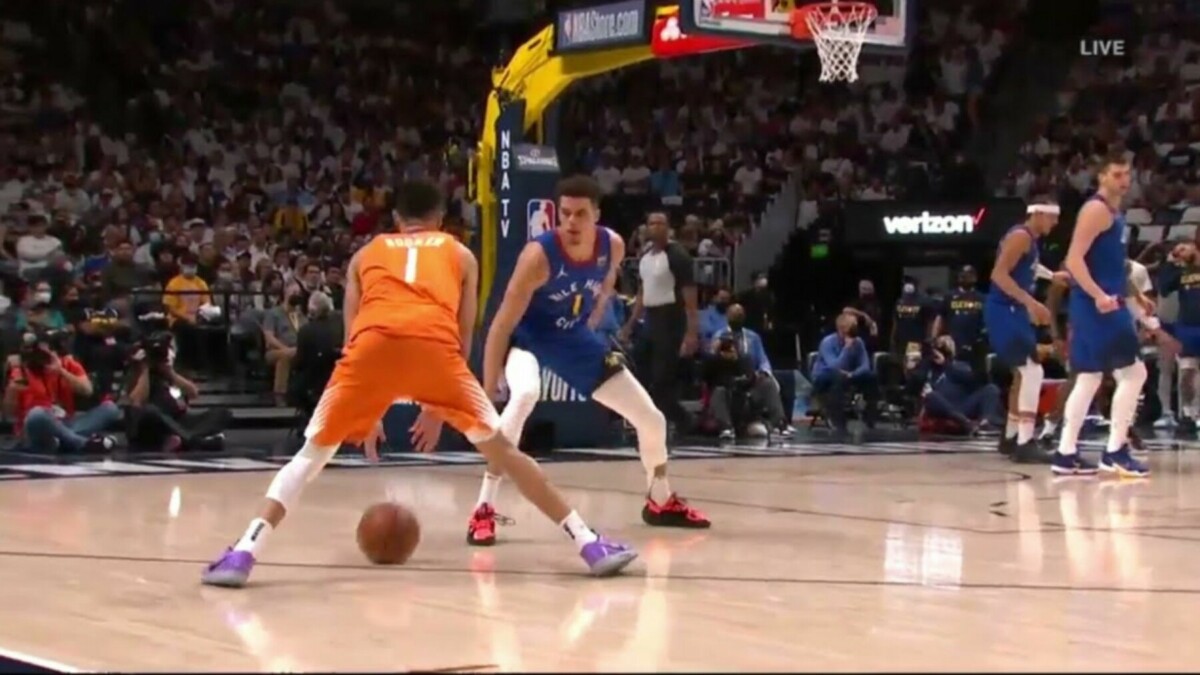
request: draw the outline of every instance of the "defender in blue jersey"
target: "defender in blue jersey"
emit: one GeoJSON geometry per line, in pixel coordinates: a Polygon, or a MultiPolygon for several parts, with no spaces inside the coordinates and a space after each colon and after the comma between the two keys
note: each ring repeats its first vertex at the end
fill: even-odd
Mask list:
{"type": "Polygon", "coordinates": [[[1034,433],[1043,375],[1042,366],[1038,359],[1038,342],[1035,325],[1047,325],[1052,318],[1049,311],[1034,295],[1039,271],[1046,270],[1039,263],[1039,239],[1049,233],[1058,222],[1060,210],[1057,205],[1043,200],[1029,205],[1027,221],[1010,229],[1001,240],[991,276],[991,286],[984,303],[984,320],[990,346],[1000,362],[1013,372],[1013,382],[1009,393],[1008,423],[1000,444],[1000,451],[1020,463],[1048,463],[1051,459],[1035,444],[1034,433]]]}
{"type": "MultiPolygon", "coordinates": [[[[625,252],[623,239],[598,224],[601,189],[591,177],[579,176],[563,179],[558,186],[559,227],[530,241],[522,251],[488,332],[485,346],[483,384],[489,395],[498,396],[502,370],[510,398],[501,416],[501,429],[515,444],[541,393],[541,367],[548,368],[579,393],[622,415],[637,432],[639,451],[647,476],[647,495],[642,518],[648,525],[697,528],[710,527],[709,519],[671,492],[666,477],[667,456],[665,419],[642,386],[625,367],[624,360],[596,331],[605,316],[625,252]]],[[[475,512],[469,524],[468,543],[489,546],[495,542],[495,501],[501,475],[499,468],[489,464],[475,512]]]]}
{"type": "Polygon", "coordinates": [[[1139,395],[1147,376],[1146,368],[1139,358],[1139,340],[1134,316],[1124,301],[1127,286],[1126,261],[1127,224],[1119,206],[1130,185],[1130,167],[1123,154],[1114,154],[1105,159],[1098,172],[1099,189],[1081,208],[1064,264],[1072,278],[1068,307],[1070,367],[1078,375],[1065,407],[1063,429],[1053,466],[1055,473],[1090,472],[1093,465],[1079,458],[1076,446],[1083,421],[1106,372],[1111,372],[1116,383],[1111,405],[1110,438],[1099,465],[1101,471],[1131,476],[1146,476],[1149,472],[1145,465],[1132,457],[1127,435],[1135,415],[1139,395]]]}

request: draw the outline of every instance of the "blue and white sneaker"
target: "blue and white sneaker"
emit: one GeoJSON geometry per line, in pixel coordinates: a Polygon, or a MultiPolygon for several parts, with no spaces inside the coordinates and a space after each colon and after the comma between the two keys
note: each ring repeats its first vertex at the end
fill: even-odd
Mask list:
{"type": "Polygon", "coordinates": [[[1102,456],[1099,466],[1099,470],[1108,473],[1112,473],[1124,477],[1146,477],[1150,475],[1150,470],[1145,464],[1132,456],[1129,445],[1125,444],[1117,452],[1105,452],[1102,456]]]}
{"type": "Polygon", "coordinates": [[[1055,452],[1052,459],[1051,470],[1055,475],[1093,475],[1097,473],[1098,469],[1096,465],[1085,459],[1077,452],[1070,454],[1063,454],[1059,452],[1055,452]]]}
{"type": "Polygon", "coordinates": [[[1177,425],[1174,413],[1170,411],[1166,411],[1160,418],[1153,423],[1153,428],[1157,430],[1173,430],[1177,425]]]}

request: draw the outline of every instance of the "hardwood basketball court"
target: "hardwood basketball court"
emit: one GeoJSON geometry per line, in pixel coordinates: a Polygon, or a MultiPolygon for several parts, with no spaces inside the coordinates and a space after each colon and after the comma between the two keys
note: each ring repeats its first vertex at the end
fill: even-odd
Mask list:
{"type": "Polygon", "coordinates": [[[1200,489],[1195,451],[1155,451],[1151,480],[1052,479],[1044,467],[1019,468],[978,446],[942,446],[939,453],[739,458],[679,461],[673,464],[673,485],[713,516],[714,529],[704,532],[650,530],[639,523],[643,475],[638,461],[550,463],[546,468],[595,527],[637,545],[642,556],[622,578],[592,580],[561,533],[524,504],[510,483],[503,486],[500,511],[516,520],[493,550],[465,546],[465,522],[478,490],[479,466],[415,466],[328,470],[306,493],[303,504],[270,541],[250,587],[235,592],[198,585],[200,568],[241,532],[271,478],[269,472],[185,473],[0,481],[0,654],[62,670],[633,671],[676,670],[1193,670],[1200,662],[1192,620],[1199,593],[1200,489]],[[354,525],[366,504],[391,497],[413,506],[422,521],[424,539],[408,566],[380,569],[365,563],[354,545],[354,525]]]}

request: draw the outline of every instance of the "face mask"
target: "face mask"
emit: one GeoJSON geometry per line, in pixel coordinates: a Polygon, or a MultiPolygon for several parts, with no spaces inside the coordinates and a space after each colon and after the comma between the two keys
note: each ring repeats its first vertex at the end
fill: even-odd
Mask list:
{"type": "Polygon", "coordinates": [[[728,321],[730,329],[733,331],[737,331],[742,329],[745,322],[744,318],[733,318],[728,321]]]}
{"type": "Polygon", "coordinates": [[[761,290],[768,288],[768,279],[762,278],[755,281],[755,288],[761,290]]]}
{"type": "Polygon", "coordinates": [[[148,241],[152,243],[160,243],[163,239],[163,233],[156,231],[154,231],[148,234],[148,241]]]}
{"type": "Polygon", "coordinates": [[[48,291],[40,291],[34,293],[33,298],[35,304],[49,304],[52,298],[52,293],[48,291]]]}
{"type": "Polygon", "coordinates": [[[910,295],[915,293],[916,289],[915,284],[904,284],[902,290],[905,295],[910,295]]]}
{"type": "Polygon", "coordinates": [[[235,277],[233,273],[223,271],[218,273],[218,279],[225,282],[229,282],[233,281],[235,277]]]}
{"type": "Polygon", "coordinates": [[[181,274],[186,277],[191,277],[196,275],[197,269],[196,267],[187,267],[181,267],[181,274]]]}
{"type": "Polygon", "coordinates": [[[875,294],[873,288],[860,287],[859,291],[860,295],[865,298],[867,297],[871,297],[875,294]]]}

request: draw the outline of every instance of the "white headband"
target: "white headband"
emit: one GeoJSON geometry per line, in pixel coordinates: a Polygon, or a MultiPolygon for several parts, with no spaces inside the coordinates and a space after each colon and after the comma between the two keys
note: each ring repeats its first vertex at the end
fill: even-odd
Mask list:
{"type": "Polygon", "coordinates": [[[1035,214],[1042,213],[1052,215],[1060,215],[1061,210],[1058,204],[1032,204],[1027,207],[1027,214],[1035,214]]]}

